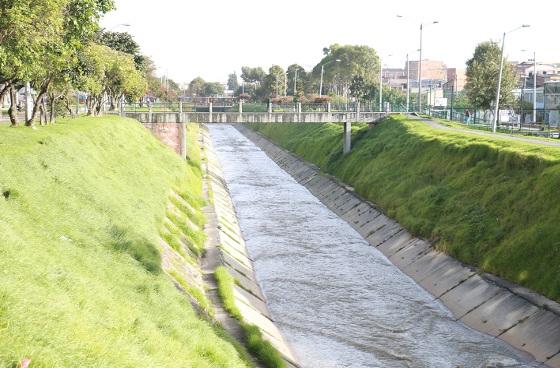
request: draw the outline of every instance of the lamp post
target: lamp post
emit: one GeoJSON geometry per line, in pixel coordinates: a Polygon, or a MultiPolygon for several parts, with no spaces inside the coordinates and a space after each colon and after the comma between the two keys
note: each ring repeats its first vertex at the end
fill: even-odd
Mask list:
{"type": "Polygon", "coordinates": [[[335,59],[337,60],[332,60],[326,63],[321,65],[321,70],[320,83],[319,96],[322,96],[323,94],[323,82],[324,66],[329,64],[334,61],[334,62],[338,62],[342,61],[339,59],[335,59]]]}
{"type": "MultiPolygon", "coordinates": [[[[379,60],[380,64],[379,87],[379,112],[382,112],[383,110],[383,89],[382,91],[383,85],[383,66],[382,59],[380,56],[379,60]]],[[[387,56],[389,57],[392,56],[391,54],[387,56]]]]}
{"type": "Polygon", "coordinates": [[[131,25],[127,23],[122,23],[111,27],[111,28],[106,31],[109,32],[110,32],[115,29],[122,26],[123,27],[130,27],[131,25]]]}
{"type": "Polygon", "coordinates": [[[505,39],[506,35],[522,28],[530,27],[530,25],[524,24],[508,32],[503,33],[501,50],[500,67],[499,71],[497,89],[496,94],[493,124],[493,132],[495,133],[497,129],[497,126],[499,118],[499,105],[500,99],[501,85],[503,70],[504,55],[505,39]]]}
{"type": "MultiPolygon", "coordinates": [[[[422,62],[423,40],[423,30],[424,26],[422,22],[420,25],[420,43],[419,52],[418,73],[418,110],[421,114],[422,110],[422,100],[421,96],[422,80],[422,62]]],[[[437,24],[440,22],[436,21],[434,21],[430,24],[437,24]]]]}
{"type": "Polygon", "coordinates": [[[406,94],[406,110],[407,114],[409,112],[410,100],[410,74],[409,59],[409,55],[407,52],[406,59],[406,70],[407,80],[406,89],[407,87],[406,94]]]}
{"type": "MultiPolygon", "coordinates": [[[[421,114],[422,104],[421,94],[422,82],[422,76],[421,78],[422,70],[422,62],[423,40],[423,30],[425,26],[425,25],[422,21],[420,24],[420,37],[419,50],[418,73],[418,112],[420,112],[421,114]]],[[[439,24],[439,21],[435,20],[428,24],[439,24]]],[[[403,18],[405,17],[401,15],[397,15],[397,18],[403,18]]]]}

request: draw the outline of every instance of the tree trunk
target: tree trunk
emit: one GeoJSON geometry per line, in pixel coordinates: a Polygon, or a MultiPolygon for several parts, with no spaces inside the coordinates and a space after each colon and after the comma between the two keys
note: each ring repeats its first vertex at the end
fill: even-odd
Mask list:
{"type": "Polygon", "coordinates": [[[10,86],[9,90],[10,98],[10,106],[8,112],[10,118],[11,126],[17,126],[17,118],[15,110],[17,109],[16,104],[16,93],[17,93],[13,86],[10,86]]]}
{"type": "Polygon", "coordinates": [[[0,91],[0,102],[1,102],[5,94],[8,93],[11,86],[11,81],[6,81],[3,88],[0,91]]]}
{"type": "Polygon", "coordinates": [[[56,100],[59,98],[52,94],[49,98],[50,111],[49,120],[50,124],[54,124],[55,123],[56,115],[55,117],[56,100]]]}
{"type": "MultiPolygon", "coordinates": [[[[47,107],[46,99],[47,98],[43,97],[42,102],[42,106],[44,113],[44,119],[45,125],[48,125],[49,123],[52,118],[53,117],[49,118],[49,115],[47,107]]],[[[52,115],[52,110],[51,113],[52,115]]]]}
{"type": "Polygon", "coordinates": [[[67,96],[64,96],[65,106],[69,113],[71,117],[74,117],[74,112],[71,107],[70,104],[70,102],[67,96]]]}
{"type": "Polygon", "coordinates": [[[37,113],[39,109],[41,106],[40,102],[44,94],[44,93],[42,90],[35,100],[36,102],[33,107],[32,113],[29,119],[25,121],[25,126],[31,127],[34,125],[34,121],[37,113]]]}
{"type": "Polygon", "coordinates": [[[95,116],[99,116],[101,112],[102,106],[104,101],[103,97],[104,93],[102,93],[102,94],[95,98],[94,109],[95,110],[94,114],[95,116]]]}
{"type": "Polygon", "coordinates": [[[46,125],[46,112],[43,105],[42,101],[37,101],[37,105],[39,105],[39,123],[42,127],[42,125],[46,125]]]}

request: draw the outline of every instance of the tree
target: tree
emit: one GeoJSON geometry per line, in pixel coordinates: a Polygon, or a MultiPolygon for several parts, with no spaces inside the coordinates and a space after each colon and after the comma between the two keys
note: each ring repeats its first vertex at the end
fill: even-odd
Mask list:
{"type": "Polygon", "coordinates": [[[284,95],[285,91],[286,75],[282,67],[276,65],[270,67],[269,72],[265,78],[265,86],[266,94],[270,97],[284,95]]]}
{"type": "Polygon", "coordinates": [[[189,83],[188,92],[190,96],[202,96],[203,94],[204,87],[206,83],[205,80],[200,77],[197,77],[194,79],[189,83]]]}
{"type": "Polygon", "coordinates": [[[109,48],[109,47],[92,43],[80,54],[80,65],[81,73],[77,85],[80,89],[89,93],[88,102],[88,114],[93,115],[98,115],[105,100],[105,96],[110,97],[112,108],[114,108],[114,102],[126,96],[131,99],[141,97],[146,91],[147,87],[147,83],[142,73],[136,69],[134,61],[132,56],[109,48]]]}
{"type": "Polygon", "coordinates": [[[242,80],[248,83],[254,83],[261,84],[263,83],[266,76],[266,74],[262,68],[261,67],[257,67],[253,68],[247,66],[243,66],[242,68],[242,72],[241,76],[242,80]]]}
{"type": "Polygon", "coordinates": [[[239,88],[238,77],[237,79],[237,75],[235,72],[229,75],[227,85],[229,90],[235,91],[239,88]]]}
{"type": "Polygon", "coordinates": [[[287,72],[287,94],[299,98],[306,94],[309,80],[308,75],[303,67],[297,64],[293,64],[288,67],[287,72]],[[296,87],[296,93],[294,93],[294,81],[296,81],[297,86],[296,87]],[[295,78],[297,70],[297,82],[295,78]]]}
{"type": "Polygon", "coordinates": [[[221,83],[217,82],[206,82],[203,87],[203,96],[210,97],[214,97],[219,95],[223,95],[224,91],[224,87],[221,83]]]}
{"type": "Polygon", "coordinates": [[[146,65],[146,57],[140,53],[140,47],[130,34],[126,32],[120,32],[100,31],[97,36],[97,43],[110,47],[111,49],[132,55],[134,59],[136,67],[139,70],[145,71],[146,65]]]}
{"type": "Polygon", "coordinates": [[[323,50],[325,55],[321,61],[314,67],[312,72],[315,80],[320,79],[322,65],[324,69],[324,84],[329,84],[339,95],[349,91],[350,85],[354,77],[359,76],[365,83],[372,84],[378,84],[378,77],[380,69],[380,63],[379,58],[375,50],[367,46],[353,45],[344,45],[334,44],[323,50]]]}
{"type": "MultiPolygon", "coordinates": [[[[476,48],[473,57],[467,61],[467,68],[466,72],[467,80],[465,87],[466,94],[473,107],[481,109],[488,110],[495,106],[495,101],[499,70],[500,65],[501,51],[497,43],[492,41],[481,42],[476,48]]],[[[513,94],[513,90],[518,82],[512,65],[504,59],[500,99],[500,107],[512,107],[515,103],[515,99],[513,94]]]]}
{"type": "Polygon", "coordinates": [[[12,124],[16,124],[14,109],[14,90],[28,81],[37,92],[37,95],[31,117],[26,121],[26,125],[31,126],[39,109],[45,106],[43,99],[54,85],[65,85],[72,77],[79,50],[93,37],[99,28],[98,23],[100,16],[114,7],[112,0],[48,0],[42,1],[24,0],[0,2],[0,79],[9,86],[12,103],[10,110],[12,124]]]}
{"type": "Polygon", "coordinates": [[[371,82],[366,80],[361,76],[357,75],[353,77],[349,87],[351,95],[355,97],[360,101],[373,100],[378,93],[378,87],[371,82]]]}

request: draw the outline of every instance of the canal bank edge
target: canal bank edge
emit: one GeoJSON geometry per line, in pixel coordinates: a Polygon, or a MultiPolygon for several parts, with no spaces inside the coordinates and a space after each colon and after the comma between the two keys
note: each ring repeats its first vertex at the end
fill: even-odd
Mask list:
{"type": "Polygon", "coordinates": [[[363,199],[348,186],[334,178],[321,173],[317,167],[299,158],[257,133],[243,126],[234,126],[298,182],[304,186],[332,211],[346,221],[371,245],[377,248],[396,266],[449,308],[456,319],[475,329],[505,341],[518,349],[529,353],[538,361],[550,367],[560,368],[560,305],[534,292],[491,275],[479,273],[476,269],[463,264],[453,258],[435,250],[429,242],[412,236],[395,221],[384,215],[382,211],[373,204],[363,199]]]}
{"type": "MultiPolygon", "coordinates": [[[[257,326],[266,340],[270,342],[282,356],[288,368],[298,368],[299,364],[289,345],[271,317],[265,298],[256,279],[252,260],[249,255],[238,223],[236,212],[227,187],[219,161],[214,151],[211,138],[206,127],[201,125],[201,131],[200,143],[207,161],[202,165],[207,177],[206,185],[209,193],[211,202],[206,212],[212,225],[207,228],[208,239],[207,248],[207,254],[203,263],[206,283],[210,286],[211,298],[216,305],[217,292],[214,285],[213,274],[218,266],[224,266],[235,280],[234,291],[235,305],[240,311],[244,321],[249,324],[257,326]]],[[[229,326],[234,335],[242,334],[237,322],[227,320],[222,322],[227,330],[229,326]],[[238,326],[231,326],[234,322],[238,326]]]]}

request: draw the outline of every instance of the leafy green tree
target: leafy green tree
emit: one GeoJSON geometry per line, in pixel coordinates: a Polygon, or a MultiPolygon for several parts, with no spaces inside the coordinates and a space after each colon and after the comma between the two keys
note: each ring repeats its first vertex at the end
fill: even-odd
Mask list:
{"type": "Polygon", "coordinates": [[[357,76],[361,78],[365,83],[374,85],[378,83],[378,78],[380,67],[379,57],[374,49],[368,46],[352,45],[344,45],[334,44],[323,50],[325,55],[321,61],[314,67],[312,72],[315,80],[319,80],[321,73],[322,65],[324,69],[324,76],[323,80],[325,85],[330,85],[338,90],[339,94],[349,91],[353,78],[357,76]]]}
{"type": "MultiPolygon", "coordinates": [[[[98,23],[100,16],[111,9],[113,5],[112,0],[46,0],[42,1],[26,0],[0,2],[0,78],[12,87],[16,88],[28,81],[37,92],[36,102],[31,116],[25,124],[31,126],[39,109],[44,105],[43,98],[54,84],[63,84],[72,78],[79,50],[93,37],[99,28],[98,23]]],[[[12,124],[16,124],[12,98],[11,116],[12,124]]]]}
{"type": "Polygon", "coordinates": [[[270,97],[284,95],[285,91],[286,75],[283,68],[277,65],[270,66],[269,72],[265,78],[265,88],[266,94],[270,97]]]}
{"type": "Polygon", "coordinates": [[[126,32],[121,32],[99,31],[96,42],[100,44],[105,45],[115,50],[132,55],[134,58],[136,69],[146,71],[145,58],[140,51],[140,47],[130,34],[126,32]]]}
{"type": "Polygon", "coordinates": [[[203,96],[209,97],[213,97],[224,94],[224,87],[221,83],[217,82],[206,82],[204,85],[202,90],[203,96]]]}
{"type": "Polygon", "coordinates": [[[305,95],[308,89],[307,86],[308,86],[309,78],[308,74],[303,67],[297,64],[293,64],[288,67],[287,72],[287,95],[294,96],[298,99],[305,95]],[[294,81],[296,81],[296,90],[294,94],[294,81]],[[295,80],[296,72],[297,70],[297,81],[295,80]]]}
{"type": "MultiPolygon", "coordinates": [[[[479,44],[476,48],[472,58],[467,61],[467,68],[466,72],[467,80],[465,87],[466,94],[473,107],[486,110],[491,109],[495,104],[496,91],[500,64],[501,51],[497,43],[492,41],[487,41],[479,44]]],[[[517,83],[517,78],[513,66],[504,59],[500,99],[500,108],[513,106],[515,102],[513,91],[517,83]]]]}
{"type": "Polygon", "coordinates": [[[265,81],[266,74],[262,68],[260,67],[256,67],[254,68],[246,66],[242,66],[242,72],[241,76],[242,80],[246,82],[247,83],[254,83],[261,84],[265,81]]]}
{"type": "Polygon", "coordinates": [[[228,76],[228,80],[227,85],[229,90],[236,91],[239,87],[239,83],[238,81],[237,74],[234,72],[228,76]]]}
{"type": "Polygon", "coordinates": [[[203,96],[204,92],[203,92],[205,84],[206,84],[205,80],[200,77],[197,77],[194,79],[189,83],[188,92],[190,96],[203,96]]]}

